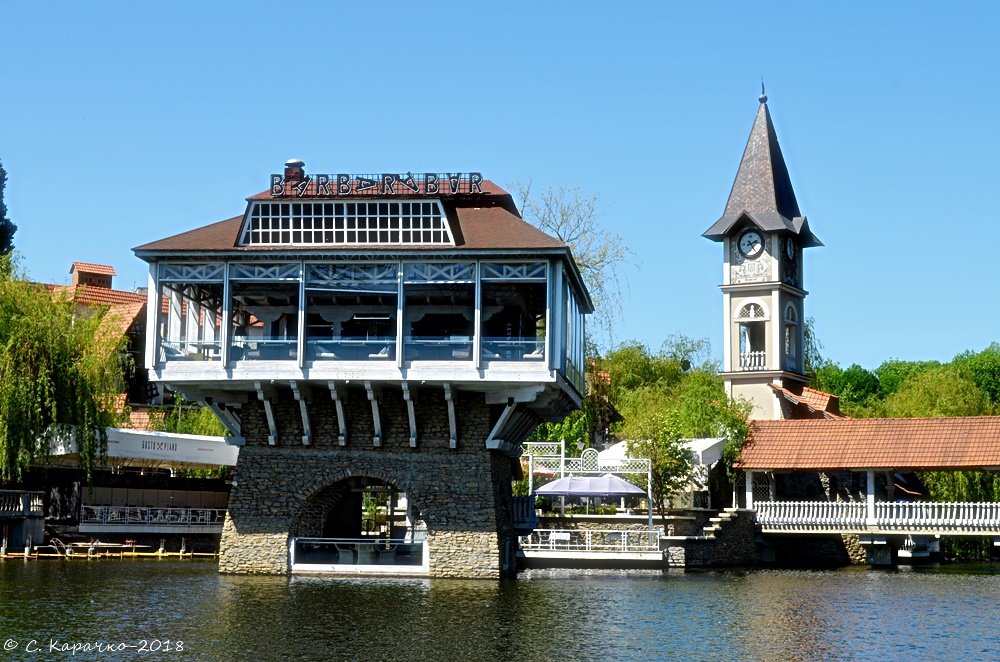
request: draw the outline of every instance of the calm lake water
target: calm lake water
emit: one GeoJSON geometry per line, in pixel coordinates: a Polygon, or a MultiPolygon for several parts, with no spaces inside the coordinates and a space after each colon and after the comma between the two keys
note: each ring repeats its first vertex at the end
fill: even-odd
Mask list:
{"type": "Polygon", "coordinates": [[[0,660],[94,659],[291,660],[627,660],[984,659],[1000,658],[1000,565],[955,566],[907,571],[872,570],[704,572],[531,571],[514,581],[378,580],[219,576],[213,562],[132,560],[0,562],[0,660]],[[58,647],[91,642],[135,647],[109,652],[52,652],[52,641],[58,647]]]}

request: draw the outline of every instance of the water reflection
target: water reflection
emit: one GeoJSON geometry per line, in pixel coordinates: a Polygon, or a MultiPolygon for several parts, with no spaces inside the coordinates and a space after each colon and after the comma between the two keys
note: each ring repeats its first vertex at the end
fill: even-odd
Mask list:
{"type": "MultiPolygon", "coordinates": [[[[128,561],[0,563],[0,639],[123,642],[155,639],[185,642],[184,660],[256,659],[413,660],[684,659],[688,660],[940,657],[995,657],[1000,650],[1000,637],[990,621],[1000,586],[1000,574],[991,566],[942,571],[887,572],[858,569],[823,572],[714,572],[534,571],[508,582],[357,578],[353,579],[219,576],[213,563],[128,561]]],[[[51,659],[16,650],[0,655],[4,659],[51,659]]],[[[100,659],[135,659],[135,654],[117,654],[100,659]]]]}

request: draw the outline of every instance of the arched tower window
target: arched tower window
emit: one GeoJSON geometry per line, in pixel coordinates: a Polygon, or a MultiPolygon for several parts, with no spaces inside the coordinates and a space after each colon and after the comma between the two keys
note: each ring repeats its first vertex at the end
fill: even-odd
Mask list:
{"type": "Polygon", "coordinates": [[[797,343],[799,318],[794,304],[790,303],[785,306],[783,321],[785,365],[786,370],[798,371],[798,350],[797,343]]]}
{"type": "Polygon", "coordinates": [[[739,310],[735,320],[739,326],[739,370],[744,371],[754,371],[765,370],[767,366],[766,355],[766,324],[768,317],[766,309],[762,303],[752,302],[744,304],[739,310]]]}

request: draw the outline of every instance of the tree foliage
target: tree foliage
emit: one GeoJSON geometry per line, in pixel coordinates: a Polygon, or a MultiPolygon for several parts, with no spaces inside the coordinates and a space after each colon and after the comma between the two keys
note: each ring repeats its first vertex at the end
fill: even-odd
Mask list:
{"type": "Polygon", "coordinates": [[[694,464],[692,454],[682,442],[681,429],[675,415],[669,414],[664,416],[658,415],[649,422],[652,434],[646,438],[629,441],[629,452],[632,457],[644,457],[651,459],[651,485],[654,504],[661,518],[665,518],[671,498],[690,484],[694,464]]]}
{"type": "Polygon", "coordinates": [[[17,480],[37,456],[45,454],[53,438],[74,436],[83,467],[88,477],[96,459],[106,448],[106,429],[117,421],[115,400],[124,388],[122,350],[126,338],[109,330],[107,310],[95,310],[84,316],[77,315],[72,301],[21,278],[11,257],[6,255],[0,262],[0,481],[17,480]]]}
{"type": "Polygon", "coordinates": [[[175,401],[173,407],[161,416],[153,418],[153,429],[158,431],[182,434],[213,436],[224,436],[228,434],[225,428],[208,407],[202,407],[178,397],[175,401]]]}
{"type": "Polygon", "coordinates": [[[946,417],[983,415],[991,413],[991,406],[989,401],[966,370],[959,366],[949,365],[930,368],[917,373],[901,385],[899,389],[885,400],[883,411],[886,417],[946,417]]]}
{"type": "Polygon", "coordinates": [[[615,324],[621,315],[622,285],[621,267],[631,258],[632,253],[620,235],[602,226],[598,210],[599,198],[595,195],[585,195],[576,188],[564,186],[555,186],[536,191],[529,185],[515,184],[512,188],[520,199],[522,216],[541,230],[559,239],[569,246],[594,303],[597,326],[610,340],[615,324]]]}
{"type": "Polygon", "coordinates": [[[0,255],[6,256],[14,249],[13,237],[18,227],[7,217],[7,208],[4,199],[4,193],[6,184],[7,174],[1,162],[0,165],[0,255]]]}

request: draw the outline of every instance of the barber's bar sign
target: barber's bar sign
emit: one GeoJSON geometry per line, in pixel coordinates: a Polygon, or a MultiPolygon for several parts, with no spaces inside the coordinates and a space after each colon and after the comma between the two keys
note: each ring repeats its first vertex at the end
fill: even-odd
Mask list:
{"type": "Polygon", "coordinates": [[[270,192],[273,197],[338,197],[404,195],[448,195],[483,194],[481,172],[440,174],[434,173],[411,174],[385,173],[377,175],[319,174],[308,176],[304,174],[292,178],[272,173],[270,192]]]}

